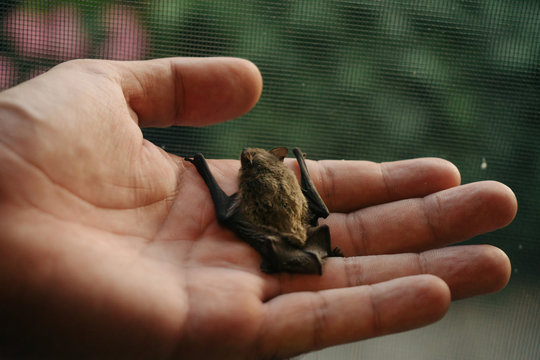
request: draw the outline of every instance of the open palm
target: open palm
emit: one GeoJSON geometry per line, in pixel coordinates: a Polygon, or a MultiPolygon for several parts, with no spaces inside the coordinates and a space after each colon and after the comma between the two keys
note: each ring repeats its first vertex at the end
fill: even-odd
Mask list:
{"type": "MultiPolygon", "coordinates": [[[[254,250],[216,222],[213,204],[204,182],[191,164],[143,140],[140,126],[205,125],[237,117],[252,108],[261,93],[260,72],[248,61],[226,58],[193,59],[179,58],[136,62],[81,61],[67,62],[36,78],[0,94],[0,295],[4,353],[125,358],[280,358],[323,347],[422,326],[443,317],[450,300],[499,290],[508,282],[510,264],[504,252],[490,246],[442,247],[509,224],[516,212],[515,195],[501,183],[485,182],[459,186],[459,174],[453,165],[439,159],[419,159],[383,164],[335,161],[307,162],[313,179],[332,214],[324,221],[330,225],[333,244],[340,247],[347,257],[328,259],[321,275],[263,274],[259,269],[260,257],[254,250]]],[[[212,171],[226,193],[236,191],[239,162],[235,160],[209,161],[212,171]]],[[[299,171],[293,160],[288,162],[292,169],[299,171]]]]}

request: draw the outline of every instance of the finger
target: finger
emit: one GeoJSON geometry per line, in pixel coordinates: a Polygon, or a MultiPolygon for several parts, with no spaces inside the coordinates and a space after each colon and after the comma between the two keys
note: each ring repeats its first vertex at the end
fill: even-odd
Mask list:
{"type": "Polygon", "coordinates": [[[235,118],[249,111],[259,99],[262,89],[262,78],[256,66],[247,60],[235,58],[170,58],[145,61],[111,63],[120,75],[119,81],[128,103],[137,115],[141,127],[181,125],[199,126],[216,123],[235,118]]]}
{"type": "Polygon", "coordinates": [[[321,348],[415,328],[431,323],[441,318],[447,310],[450,300],[449,289],[443,281],[433,276],[424,275],[398,279],[373,285],[321,291],[317,292],[302,292],[279,296],[268,302],[267,321],[262,328],[266,329],[261,342],[263,353],[273,355],[277,358],[285,357],[321,348]]]}
{"type": "Polygon", "coordinates": [[[434,275],[444,280],[449,287],[454,300],[477,295],[491,293],[501,290],[507,284],[510,277],[510,263],[506,254],[499,249],[488,245],[474,245],[450,247],[427,251],[419,254],[413,253],[354,257],[342,259],[334,258],[328,259],[322,276],[314,276],[307,282],[305,277],[284,274],[280,277],[279,292],[284,293],[303,291],[316,291],[334,288],[339,288],[373,284],[407,276],[426,274],[434,275]]]}
{"type": "Polygon", "coordinates": [[[459,185],[460,181],[460,174],[456,167],[446,160],[434,158],[422,158],[390,162],[380,164],[366,161],[345,161],[327,160],[315,162],[307,161],[311,177],[319,193],[331,211],[342,212],[348,212],[364,207],[412,197],[422,197],[435,192],[459,185]]]}
{"type": "Polygon", "coordinates": [[[425,252],[422,256],[421,262],[425,273],[433,274],[442,277],[451,289],[453,300],[484,294],[493,293],[502,290],[507,284],[510,278],[511,272],[511,265],[508,256],[501,250],[495,247],[487,245],[478,245],[474,246],[465,246],[453,247],[445,249],[437,249],[425,252]]]}
{"type": "Polygon", "coordinates": [[[342,249],[347,256],[411,252],[417,252],[461,241],[505,226],[511,222],[517,212],[517,204],[515,196],[511,190],[503,184],[492,181],[482,181],[448,189],[423,198],[403,200],[366,208],[350,214],[332,214],[325,222],[329,224],[333,242],[342,249]]]}

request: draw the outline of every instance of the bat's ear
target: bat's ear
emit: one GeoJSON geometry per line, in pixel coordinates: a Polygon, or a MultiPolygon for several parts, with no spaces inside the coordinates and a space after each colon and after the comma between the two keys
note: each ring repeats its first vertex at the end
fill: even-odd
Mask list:
{"type": "Polygon", "coordinates": [[[286,147],[278,147],[268,151],[275,156],[278,160],[283,161],[286,156],[287,156],[288,152],[288,148],[286,147]]]}

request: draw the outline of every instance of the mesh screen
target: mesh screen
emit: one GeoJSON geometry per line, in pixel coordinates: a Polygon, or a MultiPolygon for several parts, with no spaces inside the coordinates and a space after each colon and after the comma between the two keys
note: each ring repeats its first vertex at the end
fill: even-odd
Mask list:
{"type": "Polygon", "coordinates": [[[145,137],[170,152],[182,155],[200,151],[209,157],[236,158],[243,147],[299,146],[312,159],[328,158],[385,161],[432,155],[450,160],[459,167],[464,183],[487,179],[499,180],[513,188],[521,206],[516,220],[506,229],[472,239],[468,242],[494,243],[510,255],[514,271],[509,287],[499,294],[459,302],[442,322],[425,329],[315,353],[310,358],[342,357],[385,358],[434,358],[428,349],[445,351],[436,358],[534,359],[540,357],[538,325],[540,240],[539,209],[540,67],[540,4],[537,0],[343,1],[318,0],[272,1],[268,0],[188,1],[86,1],[4,1],[0,3],[0,88],[7,88],[45,71],[56,63],[75,58],[101,58],[127,60],[170,56],[236,56],[249,59],[259,66],[265,82],[261,100],[250,113],[234,121],[206,128],[144,129],[145,137]]]}

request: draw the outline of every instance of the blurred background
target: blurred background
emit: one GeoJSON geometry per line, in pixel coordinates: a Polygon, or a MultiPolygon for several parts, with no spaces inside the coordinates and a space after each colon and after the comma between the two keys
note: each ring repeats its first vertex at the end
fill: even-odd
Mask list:
{"type": "Polygon", "coordinates": [[[455,302],[444,319],[426,328],[323,350],[306,355],[302,359],[540,359],[540,189],[540,0],[386,0],[356,1],[331,0],[123,1],[94,0],[76,1],[12,1],[0,1],[0,90],[40,74],[60,62],[77,58],[97,58],[132,60],[172,56],[235,56],[250,59],[260,68],[264,79],[264,92],[258,105],[248,114],[231,122],[204,128],[143,129],[144,137],[173,154],[183,155],[201,151],[211,158],[237,158],[242,147],[298,146],[312,159],[356,159],[383,161],[429,156],[441,157],[454,163],[461,171],[463,183],[492,179],[508,184],[518,196],[519,210],[516,220],[505,229],[471,239],[468,243],[492,243],[506,251],[513,263],[512,281],[503,292],[455,302]]]}

